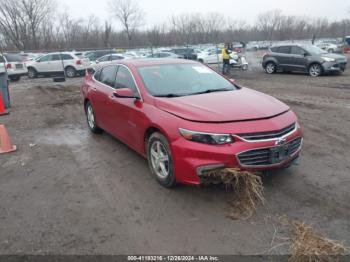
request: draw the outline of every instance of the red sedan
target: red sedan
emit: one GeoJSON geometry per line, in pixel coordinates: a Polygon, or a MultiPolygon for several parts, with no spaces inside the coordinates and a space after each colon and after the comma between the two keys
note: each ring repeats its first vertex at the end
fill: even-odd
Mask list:
{"type": "Polygon", "coordinates": [[[201,183],[203,175],[210,170],[227,167],[233,167],[248,170],[265,170],[288,167],[299,155],[302,144],[302,132],[295,115],[287,105],[272,97],[248,88],[242,87],[227,79],[206,66],[193,61],[160,59],[147,59],[143,60],[125,60],[115,64],[106,66],[93,74],[87,74],[81,88],[89,128],[94,134],[104,130],[117,138],[148,159],[150,170],[162,186],[170,187],[178,183],[197,185],[201,183]]]}

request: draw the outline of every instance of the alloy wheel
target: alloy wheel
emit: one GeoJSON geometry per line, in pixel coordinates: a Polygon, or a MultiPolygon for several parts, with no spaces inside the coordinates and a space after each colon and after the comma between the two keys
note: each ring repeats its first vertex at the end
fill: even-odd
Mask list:
{"type": "Polygon", "coordinates": [[[314,77],[317,77],[321,75],[322,70],[320,66],[321,65],[315,64],[311,66],[309,70],[310,75],[314,77]]]}
{"type": "Polygon", "coordinates": [[[158,140],[157,140],[152,143],[150,151],[151,155],[151,161],[152,167],[155,173],[158,177],[158,178],[163,180],[167,178],[169,176],[170,160],[169,155],[165,146],[158,140]]]}
{"type": "Polygon", "coordinates": [[[276,68],[275,64],[271,63],[268,63],[266,66],[266,72],[269,74],[271,74],[275,72],[275,68],[276,68]]]}
{"type": "Polygon", "coordinates": [[[91,105],[89,104],[87,107],[87,118],[90,129],[94,129],[95,127],[95,120],[93,110],[91,105]]]}
{"type": "Polygon", "coordinates": [[[73,78],[76,74],[76,72],[74,68],[67,68],[66,71],[66,76],[70,78],[73,78]]]}

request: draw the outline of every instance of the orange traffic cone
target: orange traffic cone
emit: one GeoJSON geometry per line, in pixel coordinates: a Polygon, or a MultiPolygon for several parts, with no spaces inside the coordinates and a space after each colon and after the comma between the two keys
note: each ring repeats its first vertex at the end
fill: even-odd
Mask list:
{"type": "Polygon", "coordinates": [[[3,115],[4,115],[8,114],[5,109],[5,108],[1,92],[0,93],[0,116],[3,115]]]}
{"type": "Polygon", "coordinates": [[[0,125],[0,154],[13,152],[17,150],[16,146],[12,145],[6,128],[4,125],[0,125]]]}

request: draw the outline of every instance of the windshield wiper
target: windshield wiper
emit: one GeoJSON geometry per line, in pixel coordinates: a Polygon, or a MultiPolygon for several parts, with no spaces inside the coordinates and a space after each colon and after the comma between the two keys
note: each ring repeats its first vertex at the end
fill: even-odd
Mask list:
{"type": "Polygon", "coordinates": [[[156,97],[163,97],[167,98],[180,97],[184,95],[170,93],[168,94],[154,95],[156,97]]]}
{"type": "Polygon", "coordinates": [[[209,93],[220,92],[229,91],[233,91],[233,89],[226,88],[223,88],[219,89],[208,89],[200,92],[192,93],[191,95],[205,94],[209,93]]]}

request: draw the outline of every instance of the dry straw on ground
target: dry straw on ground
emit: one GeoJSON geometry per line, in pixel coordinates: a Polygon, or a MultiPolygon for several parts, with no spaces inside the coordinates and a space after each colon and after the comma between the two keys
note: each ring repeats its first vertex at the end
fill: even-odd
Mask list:
{"type": "Polygon", "coordinates": [[[229,217],[233,219],[238,219],[243,217],[248,218],[252,216],[257,207],[258,203],[264,203],[263,186],[261,176],[257,173],[250,172],[237,169],[232,169],[229,168],[225,169],[221,169],[209,172],[205,175],[209,178],[218,179],[223,182],[228,190],[232,190],[233,194],[232,199],[229,203],[232,208],[230,210],[229,217]]]}
{"type": "Polygon", "coordinates": [[[290,235],[288,239],[290,247],[291,256],[289,262],[332,262],[339,261],[339,257],[346,253],[346,247],[341,243],[337,241],[328,238],[322,234],[318,232],[310,226],[302,222],[298,221],[290,221],[286,219],[282,219],[282,223],[288,227],[290,235]]]}

